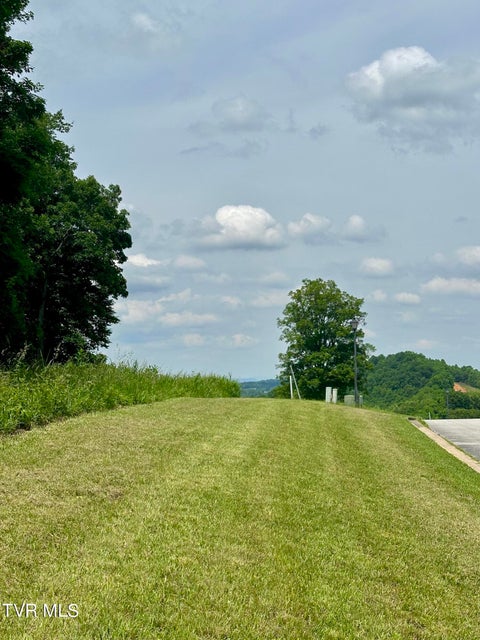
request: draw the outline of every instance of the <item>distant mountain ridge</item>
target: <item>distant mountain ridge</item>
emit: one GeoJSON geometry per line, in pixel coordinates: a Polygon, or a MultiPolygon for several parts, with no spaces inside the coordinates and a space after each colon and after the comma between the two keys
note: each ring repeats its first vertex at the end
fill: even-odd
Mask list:
{"type": "Polygon", "coordinates": [[[279,385],[279,379],[267,379],[265,380],[252,380],[248,381],[240,382],[241,396],[244,397],[269,397],[274,388],[279,385]]]}

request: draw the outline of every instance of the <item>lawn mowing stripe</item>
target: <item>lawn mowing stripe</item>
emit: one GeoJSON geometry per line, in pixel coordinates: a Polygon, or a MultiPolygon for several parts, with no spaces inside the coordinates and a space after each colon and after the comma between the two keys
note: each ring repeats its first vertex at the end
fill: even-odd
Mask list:
{"type": "Polygon", "coordinates": [[[12,638],[156,638],[239,638],[390,638],[475,638],[479,636],[477,559],[480,525],[478,477],[425,439],[401,417],[315,403],[243,399],[237,400],[178,400],[76,419],[2,442],[0,479],[4,492],[1,525],[2,598],[79,601],[80,613],[78,620],[0,620],[12,638]]]}

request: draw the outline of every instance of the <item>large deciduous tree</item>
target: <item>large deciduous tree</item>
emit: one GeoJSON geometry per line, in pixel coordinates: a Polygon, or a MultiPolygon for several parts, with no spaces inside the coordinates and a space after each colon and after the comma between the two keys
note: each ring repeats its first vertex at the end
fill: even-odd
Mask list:
{"type": "Polygon", "coordinates": [[[72,150],[58,137],[70,129],[61,113],[49,114],[39,93],[41,87],[28,78],[31,44],[13,39],[9,32],[13,22],[30,20],[31,14],[25,10],[29,0],[3,0],[0,7],[0,173],[2,180],[0,191],[0,362],[7,361],[23,350],[29,358],[47,361],[68,359],[80,352],[89,352],[108,344],[109,326],[117,321],[113,309],[114,299],[128,294],[120,265],[126,260],[123,250],[131,246],[127,211],[119,208],[121,199],[119,186],[104,187],[92,177],[83,180],[76,178],[72,150]]]}
{"type": "Polygon", "coordinates": [[[308,399],[323,399],[325,395],[325,387],[330,386],[339,389],[340,394],[353,387],[354,379],[354,333],[351,323],[355,319],[361,322],[356,333],[359,380],[361,381],[366,367],[370,346],[363,343],[364,333],[361,326],[367,314],[360,309],[364,301],[340,290],[332,280],[325,281],[321,279],[311,280],[305,279],[299,289],[290,292],[290,302],[286,305],[282,317],[278,319],[278,325],[281,329],[281,338],[287,345],[286,352],[279,355],[282,386],[284,391],[292,367],[302,396],[308,399]]]}

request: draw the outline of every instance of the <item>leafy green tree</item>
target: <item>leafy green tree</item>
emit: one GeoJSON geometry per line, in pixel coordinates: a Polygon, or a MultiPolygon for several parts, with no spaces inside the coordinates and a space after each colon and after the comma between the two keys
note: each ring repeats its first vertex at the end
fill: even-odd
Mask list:
{"type": "MultiPolygon", "coordinates": [[[[309,399],[321,399],[325,397],[325,386],[331,386],[343,393],[352,388],[354,381],[354,333],[350,322],[355,319],[363,321],[367,314],[360,309],[364,301],[340,290],[332,280],[325,281],[321,279],[312,280],[304,279],[302,287],[289,293],[291,301],[286,305],[282,317],[278,319],[278,325],[281,329],[281,338],[287,345],[286,353],[279,354],[282,385],[277,394],[286,393],[287,381],[292,366],[302,396],[309,399]]],[[[364,333],[361,324],[357,331],[357,360],[360,385],[364,377],[369,351],[373,348],[363,342],[364,333]]]]}
{"type": "Polygon", "coordinates": [[[0,335],[5,336],[6,332],[18,334],[22,323],[22,306],[19,292],[33,269],[24,244],[24,231],[30,224],[29,207],[21,204],[34,174],[33,168],[38,151],[35,144],[38,119],[45,114],[44,101],[36,94],[39,88],[24,75],[29,71],[29,56],[32,50],[31,43],[15,40],[9,34],[12,25],[16,20],[25,21],[32,17],[25,10],[29,0],[3,0],[0,6],[0,175],[2,179],[0,189],[0,335]]]}
{"type": "Polygon", "coordinates": [[[36,236],[29,239],[29,245],[35,260],[35,270],[28,282],[26,308],[27,336],[34,353],[44,360],[68,360],[80,351],[90,352],[109,343],[110,326],[118,321],[112,308],[116,298],[127,295],[126,282],[120,266],[126,259],[123,250],[131,245],[127,210],[119,209],[121,199],[119,186],[104,187],[92,177],[82,180],[71,175],[67,181],[65,177],[60,189],[37,217],[36,236]]]}
{"type": "Polygon", "coordinates": [[[113,309],[114,300],[128,293],[120,265],[127,259],[122,251],[131,245],[127,212],[119,207],[121,199],[119,186],[103,187],[92,177],[82,180],[76,178],[72,150],[58,136],[70,130],[61,113],[49,114],[39,93],[41,87],[28,79],[31,43],[13,40],[8,33],[16,20],[25,21],[32,17],[26,10],[29,0],[3,0],[0,6],[0,173],[2,180],[0,191],[0,360],[7,361],[22,350],[32,359],[65,360],[79,353],[92,351],[107,344],[111,324],[117,321],[113,309]]]}

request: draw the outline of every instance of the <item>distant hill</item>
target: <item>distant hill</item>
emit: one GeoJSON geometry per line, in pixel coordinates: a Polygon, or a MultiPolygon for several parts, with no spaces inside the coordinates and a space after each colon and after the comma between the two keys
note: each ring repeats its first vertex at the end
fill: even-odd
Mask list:
{"type": "Polygon", "coordinates": [[[265,380],[240,382],[241,394],[242,397],[268,397],[271,393],[274,388],[279,385],[279,379],[269,379],[265,380]]]}
{"type": "Polygon", "coordinates": [[[405,413],[411,413],[424,417],[428,416],[441,418],[448,417],[480,417],[480,371],[468,366],[449,365],[443,360],[430,359],[422,354],[407,351],[387,356],[373,356],[370,360],[372,367],[367,377],[364,396],[366,404],[405,413]]]}

